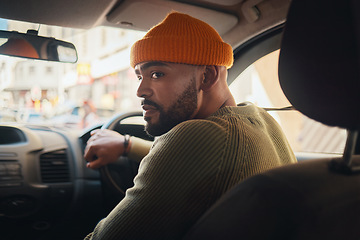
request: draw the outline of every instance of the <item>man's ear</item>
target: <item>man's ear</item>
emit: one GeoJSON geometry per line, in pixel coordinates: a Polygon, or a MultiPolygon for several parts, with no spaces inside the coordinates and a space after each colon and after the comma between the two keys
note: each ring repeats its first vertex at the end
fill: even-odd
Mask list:
{"type": "Polygon", "coordinates": [[[204,91],[208,91],[209,90],[216,84],[219,79],[219,66],[209,65],[211,66],[205,66],[205,69],[203,75],[203,79],[201,83],[200,89],[204,91]]]}

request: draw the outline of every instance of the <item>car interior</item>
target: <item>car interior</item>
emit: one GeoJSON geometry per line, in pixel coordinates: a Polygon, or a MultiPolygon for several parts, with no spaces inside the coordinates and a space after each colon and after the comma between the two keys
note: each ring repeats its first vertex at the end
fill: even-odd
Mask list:
{"type": "Polygon", "coordinates": [[[343,157],[337,158],[329,158],[309,160],[296,164],[274,169],[250,178],[241,183],[228,193],[199,220],[185,239],[327,239],[357,239],[360,233],[357,226],[360,221],[359,194],[359,158],[355,150],[357,134],[359,127],[359,112],[356,105],[359,101],[359,72],[357,66],[359,62],[359,18],[353,9],[359,9],[359,3],[348,1],[340,7],[333,2],[324,6],[322,1],[293,0],[287,18],[282,40],[279,61],[279,79],[283,90],[294,107],[306,115],[318,121],[348,129],[348,137],[343,157]],[[333,36],[335,31],[337,36],[333,36]]]}
{"type": "MultiPolygon", "coordinates": [[[[39,0],[0,1],[0,18],[81,29],[90,29],[103,26],[141,31],[146,31],[174,10],[190,14],[211,24],[233,48],[235,62],[229,73],[229,85],[254,62],[272,52],[279,51],[277,72],[280,86],[291,106],[279,105],[267,110],[277,112],[294,111],[325,125],[346,130],[347,137],[342,154],[295,153],[299,163],[273,169],[251,177],[238,184],[209,209],[185,235],[185,239],[358,239],[360,218],[360,142],[358,136],[360,117],[359,105],[360,77],[359,65],[360,61],[360,2],[355,0],[330,1],[320,0],[185,0],[174,1],[158,0],[90,0],[85,4],[80,0],[47,1],[39,0]]],[[[0,122],[0,220],[2,239],[83,239],[98,223],[123,197],[127,188],[131,187],[139,165],[126,157],[97,171],[87,169],[83,155],[85,146],[92,130],[100,128],[108,129],[153,141],[143,130],[143,125],[131,120],[142,116],[142,111],[130,111],[115,114],[105,122],[79,132],[48,125],[22,124],[0,122]]],[[[47,49],[45,55],[30,56],[24,52],[2,53],[0,41],[0,54],[60,62],[76,62],[81,56],[76,44],[55,39],[50,36],[38,36],[32,31],[25,33],[2,31],[0,37],[8,40],[20,34],[25,39],[37,38],[34,48],[40,52],[46,42],[47,49]],[[59,46],[67,48],[66,54],[62,56],[59,46]]],[[[328,139],[320,139],[326,146],[328,139]]]]}

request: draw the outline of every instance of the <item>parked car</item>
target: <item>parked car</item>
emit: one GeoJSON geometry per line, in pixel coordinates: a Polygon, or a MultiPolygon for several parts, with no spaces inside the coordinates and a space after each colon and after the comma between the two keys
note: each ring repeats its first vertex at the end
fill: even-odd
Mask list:
{"type": "MultiPolygon", "coordinates": [[[[85,146],[92,130],[103,127],[149,140],[154,140],[143,131],[143,123],[137,119],[141,115],[140,100],[136,97],[137,80],[129,63],[129,49],[136,40],[173,10],[187,13],[212,25],[233,48],[235,62],[229,73],[228,83],[237,102],[251,101],[269,111],[282,127],[300,163],[290,169],[282,168],[248,179],[212,208],[187,235],[186,239],[258,239],[336,239],[346,230],[345,239],[356,239],[359,232],[353,224],[360,223],[358,186],[360,182],[352,165],[360,151],[357,133],[359,124],[359,93],[359,79],[353,83],[352,66],[349,60],[359,59],[359,45],[352,42],[355,35],[359,36],[360,29],[355,20],[360,7],[356,1],[340,1],[300,0],[209,0],[177,1],[155,0],[113,0],[95,1],[67,0],[50,2],[37,0],[0,1],[0,46],[16,35],[34,42],[40,53],[42,44],[50,45],[48,53],[40,54],[28,49],[9,54],[3,50],[0,60],[0,102],[6,104],[0,109],[35,109],[38,116],[51,116],[46,123],[32,119],[31,124],[27,122],[0,122],[0,215],[1,239],[81,239],[91,232],[98,221],[107,215],[123,196],[119,188],[125,189],[131,186],[138,166],[129,159],[122,157],[118,163],[108,166],[107,171],[97,171],[87,168],[83,155],[85,146]],[[80,114],[71,115],[72,128],[64,126],[63,113],[56,118],[55,111],[71,101],[77,106],[90,99],[97,109],[103,109],[101,119],[92,126],[80,127],[80,114]],[[328,79],[333,77],[327,73],[330,65],[321,62],[332,57],[331,53],[352,45],[354,57],[335,55],[329,72],[339,68],[352,81],[343,88],[329,84],[320,76],[314,80],[306,63],[318,65],[328,79]],[[326,184],[329,174],[327,166],[329,161],[351,175],[352,184],[345,186],[351,207],[332,212],[326,206],[329,201],[348,206],[336,181],[332,179],[327,183],[337,185],[332,188],[326,184]],[[302,70],[291,65],[293,60],[307,53],[303,48],[295,48],[290,44],[306,41],[290,31],[292,26],[316,44],[306,59],[296,63],[302,70]],[[298,222],[287,215],[273,198],[273,194],[289,200],[286,209],[304,210],[298,222]],[[325,42],[317,43],[322,28],[335,46],[319,54],[315,51],[325,42]],[[314,192],[321,193],[320,203],[311,210],[305,207],[314,192]],[[305,78],[318,85],[301,86],[301,81],[291,83],[291,74],[305,78]],[[242,238],[239,226],[248,218],[256,230],[249,227],[242,238]],[[287,25],[289,7],[297,17],[289,17],[305,24],[287,25]],[[276,181],[259,181],[265,176],[278,177],[283,184],[279,188],[276,181]],[[311,163],[323,158],[327,159],[319,172],[313,171],[318,166],[311,163]],[[301,188],[291,189],[286,184],[289,175],[293,176],[287,183],[304,183],[301,188]],[[351,99],[344,102],[353,108],[345,113],[339,110],[345,106],[340,97],[351,99]],[[233,196],[243,196],[239,212],[233,196]],[[250,198],[258,191],[261,200],[268,200],[267,204],[250,198]],[[312,226],[299,224],[308,220],[307,216],[313,216],[312,226]],[[285,45],[281,45],[288,26],[290,32],[285,45]],[[350,218],[352,223],[339,223],[337,229],[333,223],[350,218]],[[270,208],[273,212],[265,217],[258,213],[257,208],[264,213],[270,208]],[[347,31],[340,31],[342,20],[347,21],[347,31]],[[285,194],[293,191],[298,200],[291,204],[294,199],[285,194]],[[339,22],[326,21],[328,12],[339,22]],[[319,16],[308,15],[310,9],[318,10],[319,16]],[[293,227],[284,229],[279,225],[292,223],[293,227]],[[333,108],[323,103],[321,96],[332,104],[333,108]],[[301,15],[295,11],[298,7],[305,13],[301,15]],[[341,165],[344,151],[346,164],[341,165]],[[328,100],[333,95],[338,102],[328,100]],[[339,121],[343,117],[354,121],[339,121]],[[239,218],[233,218],[231,213],[237,213],[239,218]],[[318,218],[318,211],[326,215],[318,218]],[[325,224],[320,226],[316,219],[325,224]],[[318,188],[308,188],[312,184],[318,188]],[[269,222],[261,222],[261,217],[269,222]],[[333,157],[339,164],[332,162],[333,157]]],[[[330,174],[342,177],[340,183],[348,184],[348,179],[339,173],[330,174]]]]}

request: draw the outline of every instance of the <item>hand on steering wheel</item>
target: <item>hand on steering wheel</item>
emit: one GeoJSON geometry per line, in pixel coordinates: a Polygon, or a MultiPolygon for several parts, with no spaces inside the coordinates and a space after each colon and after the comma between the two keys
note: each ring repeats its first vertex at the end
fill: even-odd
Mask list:
{"type": "Polygon", "coordinates": [[[84,155],[88,167],[92,169],[99,169],[100,174],[103,184],[108,186],[113,191],[110,195],[113,200],[115,195],[117,195],[121,198],[125,195],[125,190],[133,185],[133,178],[137,173],[138,163],[122,156],[124,152],[124,141],[125,139],[124,134],[130,134],[142,138],[147,135],[144,130],[144,126],[137,124],[133,125],[129,124],[123,124],[123,120],[134,117],[142,117],[142,112],[131,112],[127,113],[123,113],[116,116],[108,122],[104,124],[101,128],[91,132],[91,136],[88,140],[85,148],[84,155]],[[138,133],[142,131],[142,135],[138,133]]]}
{"type": "Polygon", "coordinates": [[[87,167],[93,169],[97,169],[110,163],[114,163],[125,151],[124,146],[124,137],[117,132],[111,130],[105,129],[97,129],[91,132],[91,136],[87,142],[85,150],[84,157],[88,163],[87,162],[87,167]]]}

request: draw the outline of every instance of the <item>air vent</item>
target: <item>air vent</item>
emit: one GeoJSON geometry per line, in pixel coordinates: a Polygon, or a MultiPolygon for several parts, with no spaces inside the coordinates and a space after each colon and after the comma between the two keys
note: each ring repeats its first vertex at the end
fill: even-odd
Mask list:
{"type": "Polygon", "coordinates": [[[66,150],[58,150],[60,151],[56,151],[47,153],[40,155],[40,166],[42,182],[45,183],[54,183],[69,182],[70,180],[70,176],[68,160],[66,150]]]}

